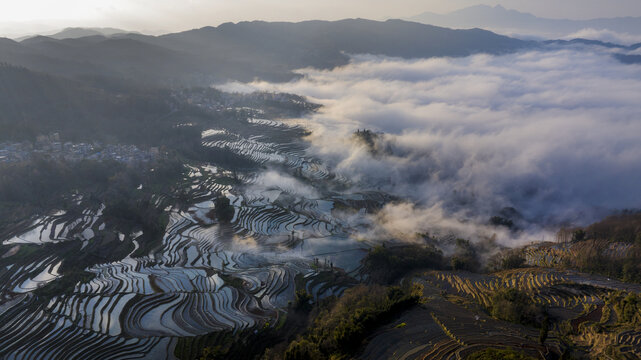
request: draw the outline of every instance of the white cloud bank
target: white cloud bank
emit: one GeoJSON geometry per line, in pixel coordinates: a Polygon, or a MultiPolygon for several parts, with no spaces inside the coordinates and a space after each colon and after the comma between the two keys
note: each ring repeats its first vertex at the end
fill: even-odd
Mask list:
{"type": "Polygon", "coordinates": [[[469,223],[484,224],[503,207],[514,207],[532,224],[557,224],[563,221],[586,223],[612,210],[641,207],[641,66],[621,65],[608,54],[596,51],[562,50],[526,52],[502,56],[480,55],[456,59],[440,58],[408,61],[357,55],[352,64],[332,71],[303,70],[304,78],[287,84],[253,83],[254,89],[282,91],[305,95],[325,106],[307,120],[313,132],[311,151],[339,172],[364,187],[378,188],[411,200],[415,205],[400,208],[402,221],[391,219],[393,207],[383,214],[390,233],[406,227],[409,232],[432,228],[441,218],[448,228],[458,228],[469,234],[469,223]],[[352,132],[365,128],[382,132],[386,153],[374,156],[362,145],[350,140],[352,132]]]}

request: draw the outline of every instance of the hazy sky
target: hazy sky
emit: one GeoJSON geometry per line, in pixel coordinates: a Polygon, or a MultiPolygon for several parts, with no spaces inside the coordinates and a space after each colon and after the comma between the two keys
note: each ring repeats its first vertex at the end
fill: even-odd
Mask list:
{"type": "Polygon", "coordinates": [[[378,19],[394,17],[408,17],[425,11],[446,12],[472,5],[482,4],[493,5],[500,4],[506,7],[547,17],[581,19],[598,17],[641,16],[641,0],[447,0],[304,0],[56,0],[0,0],[0,35],[7,36],[46,31],[68,26],[109,26],[147,32],[167,32],[219,24],[223,22],[261,19],[293,21],[312,19],[337,19],[351,17],[378,19]]]}

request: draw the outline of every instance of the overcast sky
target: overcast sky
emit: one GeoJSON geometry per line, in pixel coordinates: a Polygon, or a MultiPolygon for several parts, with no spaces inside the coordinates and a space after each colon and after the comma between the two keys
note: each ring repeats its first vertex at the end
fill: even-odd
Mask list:
{"type": "Polygon", "coordinates": [[[0,35],[9,36],[48,31],[69,26],[115,27],[144,32],[170,32],[229,22],[258,19],[292,21],[315,19],[338,19],[352,17],[377,19],[409,17],[426,11],[442,13],[477,4],[498,5],[546,17],[582,19],[600,17],[641,16],[641,0],[447,0],[303,0],[56,0],[0,0],[0,35]]]}

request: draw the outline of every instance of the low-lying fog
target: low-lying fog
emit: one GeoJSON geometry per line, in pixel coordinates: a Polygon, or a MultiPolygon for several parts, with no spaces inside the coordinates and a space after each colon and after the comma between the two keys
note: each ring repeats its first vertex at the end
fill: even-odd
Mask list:
{"type": "Polygon", "coordinates": [[[523,216],[522,225],[529,230],[519,235],[499,231],[499,238],[526,241],[539,240],[562,223],[586,224],[614,210],[638,207],[641,202],[641,66],[620,64],[609,52],[595,48],[568,48],[525,52],[500,56],[479,55],[457,59],[440,58],[409,61],[371,56],[355,56],[350,65],[330,71],[301,69],[302,79],[282,84],[258,82],[250,84],[225,84],[221,89],[238,91],[269,90],[299,94],[325,106],[304,121],[312,131],[310,151],[339,173],[352,180],[356,188],[379,189],[404,198],[407,202],[390,204],[373,219],[379,226],[375,231],[396,237],[422,231],[453,230],[472,237],[485,227],[490,217],[511,206],[523,216]],[[380,133],[371,148],[351,135],[359,129],[367,129],[380,133]]]}

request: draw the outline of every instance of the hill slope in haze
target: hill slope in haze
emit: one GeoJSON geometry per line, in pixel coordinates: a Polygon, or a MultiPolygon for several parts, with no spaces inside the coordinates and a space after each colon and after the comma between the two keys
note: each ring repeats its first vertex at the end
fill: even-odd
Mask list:
{"type": "Polygon", "coordinates": [[[641,18],[637,17],[611,18],[604,18],[585,20],[551,19],[537,17],[531,14],[507,9],[499,5],[494,7],[483,5],[477,5],[445,14],[426,12],[410,18],[408,20],[432,25],[456,28],[472,28],[476,27],[504,33],[510,33],[534,35],[550,38],[559,38],[587,29],[606,30],[634,35],[641,35],[641,18]]]}
{"type": "Polygon", "coordinates": [[[131,32],[125,30],[114,28],[95,28],[73,27],[69,27],[51,34],[28,35],[17,38],[14,39],[17,41],[21,41],[35,37],[41,35],[47,36],[47,37],[60,40],[64,39],[75,38],[79,38],[91,36],[102,36],[109,37],[118,34],[126,34],[131,32]]]}
{"type": "Polygon", "coordinates": [[[143,143],[154,137],[153,133],[166,128],[171,132],[171,125],[166,126],[158,119],[164,119],[172,111],[168,92],[159,90],[142,90],[131,87],[118,91],[108,90],[109,86],[96,86],[89,82],[67,79],[8,65],[0,64],[0,142],[7,140],[19,141],[25,139],[34,139],[36,135],[60,131],[64,133],[69,140],[103,140],[118,139],[136,143],[143,143]]]}

